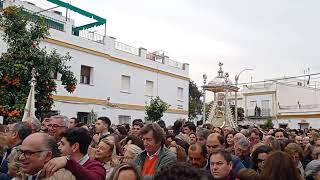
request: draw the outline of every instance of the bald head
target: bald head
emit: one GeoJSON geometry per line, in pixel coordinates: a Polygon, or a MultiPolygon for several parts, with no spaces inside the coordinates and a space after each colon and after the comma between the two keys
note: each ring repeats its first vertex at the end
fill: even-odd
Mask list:
{"type": "Polygon", "coordinates": [[[33,175],[38,173],[48,161],[54,157],[59,155],[59,152],[57,144],[54,139],[47,134],[43,133],[35,133],[28,136],[28,137],[24,139],[21,146],[20,147],[21,154],[19,157],[19,159],[21,163],[21,171],[28,174],[33,175]]]}
{"type": "Polygon", "coordinates": [[[206,142],[207,151],[210,153],[217,149],[223,148],[224,140],[223,136],[219,135],[221,134],[215,133],[213,133],[209,135],[206,142]]]}
{"type": "Polygon", "coordinates": [[[37,147],[41,148],[44,144],[44,138],[45,140],[46,136],[50,136],[44,133],[34,133],[25,138],[22,144],[23,145],[31,145],[32,147],[39,148],[37,147]]]}

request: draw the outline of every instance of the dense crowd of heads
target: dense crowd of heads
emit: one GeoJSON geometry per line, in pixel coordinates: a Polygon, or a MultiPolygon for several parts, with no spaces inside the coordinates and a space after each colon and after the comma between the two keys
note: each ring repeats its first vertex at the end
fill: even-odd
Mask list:
{"type": "Polygon", "coordinates": [[[86,124],[73,117],[69,118],[62,115],[51,114],[44,117],[41,122],[35,118],[30,118],[26,121],[9,124],[0,127],[0,179],[71,179],[88,180],[86,179],[129,180],[151,179],[160,180],[207,180],[305,180],[320,180],[320,136],[318,129],[264,129],[254,126],[242,127],[238,129],[227,127],[214,127],[210,124],[204,124],[197,127],[194,123],[181,120],[177,120],[172,126],[168,126],[164,120],[152,123],[146,123],[140,119],[136,119],[130,124],[112,124],[112,120],[107,117],[99,117],[94,124],[86,124]]]}

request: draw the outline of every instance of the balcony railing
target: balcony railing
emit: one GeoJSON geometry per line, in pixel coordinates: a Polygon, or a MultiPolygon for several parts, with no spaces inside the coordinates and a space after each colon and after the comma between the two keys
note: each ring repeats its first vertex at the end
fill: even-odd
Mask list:
{"type": "Polygon", "coordinates": [[[306,105],[298,104],[296,105],[292,105],[286,106],[278,105],[279,109],[282,110],[287,110],[302,109],[315,109],[320,108],[320,104],[312,104],[306,105]]]}
{"type": "Polygon", "coordinates": [[[176,68],[183,69],[183,64],[179,62],[169,59],[168,64],[168,65],[176,68]]]}
{"type": "Polygon", "coordinates": [[[168,66],[184,70],[184,64],[177,61],[172,60],[161,51],[151,52],[146,52],[146,55],[145,52],[141,50],[145,48],[137,48],[126,44],[121,42],[115,41],[115,49],[132,54],[134,55],[143,57],[147,59],[147,60],[151,60],[159,63],[164,64],[168,66]]]}
{"type": "Polygon", "coordinates": [[[81,37],[98,43],[104,44],[104,38],[106,37],[97,33],[85,30],[83,30],[79,32],[79,37],[81,37]]]}
{"type": "Polygon", "coordinates": [[[115,44],[115,48],[122,51],[138,56],[139,54],[139,49],[129,45],[116,41],[115,44]]]}
{"type": "Polygon", "coordinates": [[[269,108],[263,108],[259,110],[253,109],[247,109],[247,116],[250,117],[267,117],[271,116],[271,109],[269,108]]]}

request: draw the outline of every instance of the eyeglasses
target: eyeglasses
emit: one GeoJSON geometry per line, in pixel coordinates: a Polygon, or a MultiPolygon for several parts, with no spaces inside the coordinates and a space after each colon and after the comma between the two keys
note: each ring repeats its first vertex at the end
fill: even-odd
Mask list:
{"type": "Polygon", "coordinates": [[[49,150],[44,150],[34,151],[26,150],[18,149],[17,152],[21,154],[19,155],[23,155],[26,157],[24,158],[29,158],[34,154],[46,151],[47,151],[49,150]]]}
{"type": "Polygon", "coordinates": [[[49,128],[55,129],[61,127],[66,127],[64,126],[63,126],[55,124],[50,124],[46,126],[49,128]]]}

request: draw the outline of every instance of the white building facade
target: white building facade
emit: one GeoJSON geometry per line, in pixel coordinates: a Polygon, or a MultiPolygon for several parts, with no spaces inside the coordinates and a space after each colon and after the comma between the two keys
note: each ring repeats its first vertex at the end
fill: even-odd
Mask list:
{"type": "MultiPolygon", "coordinates": [[[[240,107],[244,107],[245,117],[245,121],[239,121],[239,125],[246,125],[253,124],[260,125],[264,124],[267,119],[271,118],[275,128],[279,128],[280,127],[285,128],[287,127],[297,129],[302,129],[311,127],[316,128],[320,128],[320,89],[308,86],[303,86],[301,82],[290,83],[283,81],[270,81],[265,83],[249,85],[244,85],[238,100],[240,107]]],[[[232,101],[234,101],[233,97],[232,101]]]]}
{"type": "MultiPolygon", "coordinates": [[[[67,19],[63,16],[51,11],[45,11],[40,15],[57,23],[55,27],[49,25],[50,29],[50,37],[46,38],[39,46],[46,47],[48,51],[56,49],[58,53],[63,54],[69,53],[73,59],[68,63],[78,80],[78,84],[74,93],[70,94],[61,86],[60,75],[56,75],[57,92],[54,96],[54,103],[53,110],[69,117],[77,117],[84,121],[88,121],[90,115],[94,114],[97,116],[109,116],[113,124],[126,123],[131,123],[133,119],[145,119],[145,105],[150,102],[151,97],[159,96],[163,100],[171,105],[169,109],[164,115],[162,119],[168,124],[172,124],[176,119],[188,119],[189,77],[189,65],[186,63],[181,63],[170,59],[166,56],[155,52],[150,54],[145,48],[138,48],[132,47],[117,41],[112,37],[95,34],[84,31],[78,36],[72,35],[73,20],[67,19]]],[[[31,12],[39,12],[43,10],[33,4],[22,1],[13,1],[9,0],[4,2],[4,7],[12,5],[20,5],[31,12]]],[[[6,46],[1,38],[0,43],[1,51],[4,52],[6,46]]]]}

